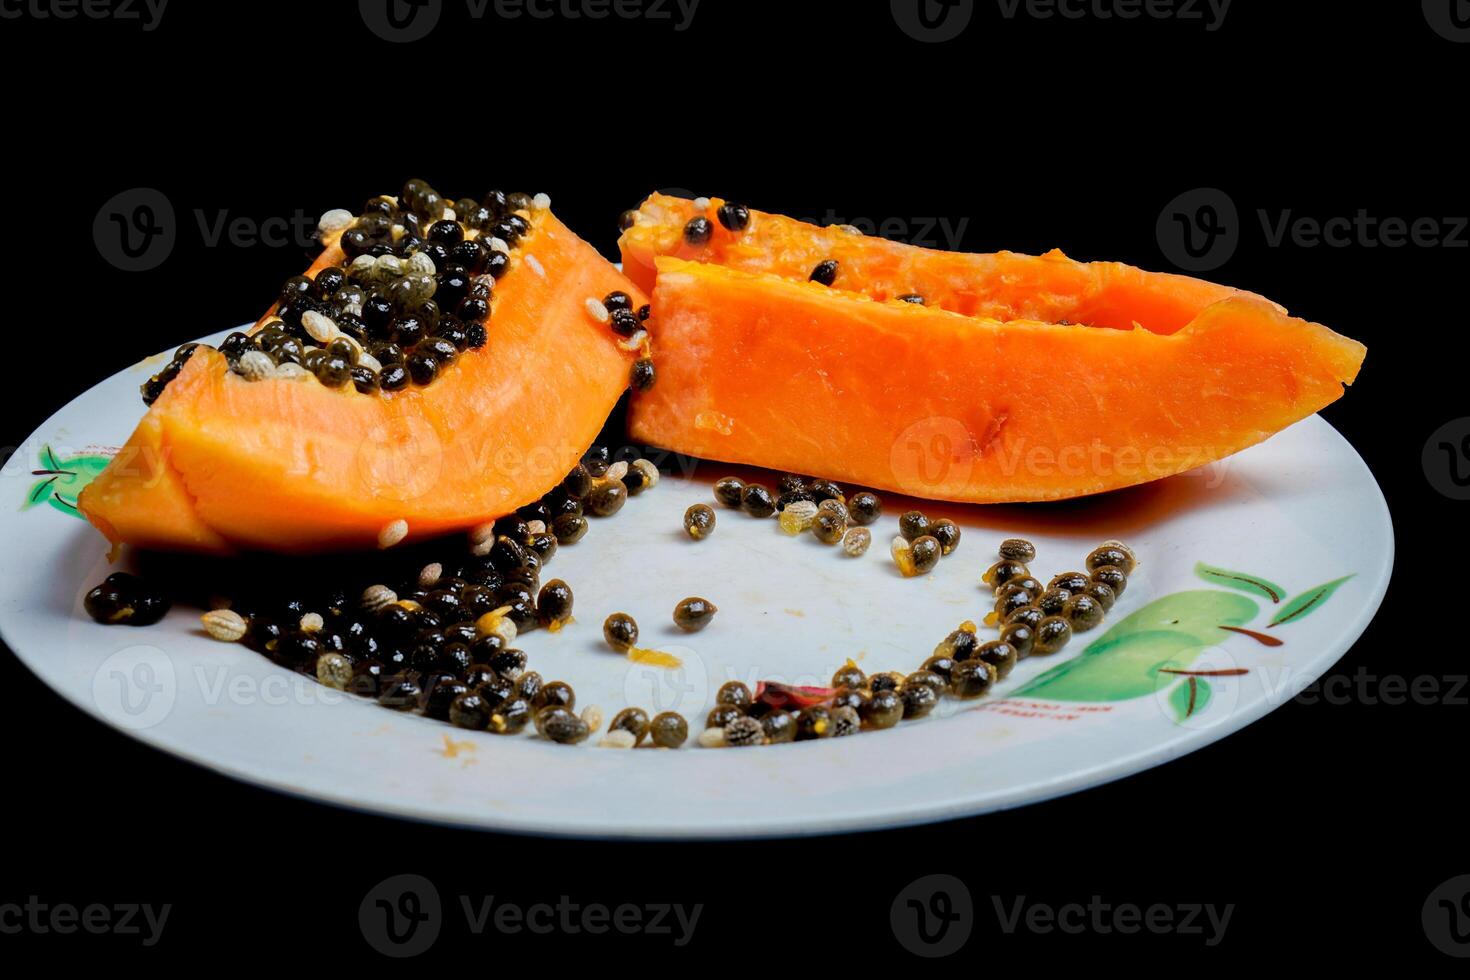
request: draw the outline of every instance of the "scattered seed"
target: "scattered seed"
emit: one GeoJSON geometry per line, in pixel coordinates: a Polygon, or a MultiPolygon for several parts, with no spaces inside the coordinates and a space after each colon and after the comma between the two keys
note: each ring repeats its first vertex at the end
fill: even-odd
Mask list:
{"type": "Polygon", "coordinates": [[[740,508],[742,504],[742,496],[745,485],[743,481],[736,477],[723,477],[714,484],[713,491],[716,500],[723,505],[730,508],[740,508]]]}
{"type": "Polygon", "coordinates": [[[300,619],[298,625],[299,630],[306,633],[316,633],[321,631],[325,625],[323,617],[319,614],[314,612],[310,612],[303,615],[300,619]]]}
{"type": "Polygon", "coordinates": [[[604,477],[607,482],[622,481],[629,469],[629,463],[625,460],[619,460],[610,464],[604,477]]]}
{"type": "Polygon", "coordinates": [[[697,739],[697,744],[704,748],[724,748],[726,743],[724,729],[719,727],[708,727],[701,731],[697,739]]]}
{"type": "Polygon", "coordinates": [[[829,259],[821,262],[811,272],[808,280],[830,287],[834,284],[839,268],[837,261],[829,259]]]}
{"type": "Polygon", "coordinates": [[[256,350],[247,350],[240,356],[235,365],[236,372],[242,377],[250,381],[264,380],[273,374],[275,366],[274,362],[269,355],[262,351],[256,350]]]}
{"type": "Polygon", "coordinates": [[[408,522],[402,518],[388,523],[379,531],[377,541],[379,549],[386,549],[401,543],[407,536],[409,529],[408,522]]]}
{"type": "Polygon", "coordinates": [[[1036,556],[1035,546],[1028,540],[1017,538],[1008,538],[1001,542],[998,551],[999,557],[1003,559],[1024,564],[1033,561],[1036,556]]]}
{"type": "Polygon", "coordinates": [[[317,660],[315,666],[315,674],[318,681],[324,685],[339,690],[346,690],[353,677],[354,672],[352,663],[343,653],[329,652],[321,655],[317,660]]]}
{"type": "Polygon", "coordinates": [[[871,532],[865,527],[854,527],[848,529],[842,540],[842,548],[846,555],[853,557],[860,557],[867,551],[871,543],[871,532]]]}
{"type": "Polygon", "coordinates": [[[589,705],[583,709],[580,716],[581,720],[593,731],[600,729],[604,720],[602,710],[596,705],[589,705]]]}
{"type": "Polygon", "coordinates": [[[930,525],[928,517],[920,511],[913,510],[904,513],[899,519],[899,532],[907,540],[911,542],[928,533],[930,525]]]}
{"type": "Polygon", "coordinates": [[[203,614],[201,621],[204,629],[211,638],[226,642],[239,641],[247,631],[247,621],[239,614],[229,609],[217,609],[203,614]]]}
{"type": "Polygon", "coordinates": [[[726,744],[732,747],[742,747],[760,745],[764,741],[765,731],[760,720],[742,715],[727,723],[723,730],[723,739],[726,744]]]}
{"type": "Polygon", "coordinates": [[[357,219],[350,211],[343,209],[332,209],[322,214],[318,223],[318,232],[320,236],[326,236],[342,230],[351,225],[357,219]]]}
{"type": "Polygon", "coordinates": [[[397,602],[398,598],[393,590],[384,585],[379,584],[370,586],[364,591],[360,599],[361,608],[370,613],[376,613],[384,608],[397,602]]]}
{"type": "Polygon", "coordinates": [[[598,741],[597,746],[602,748],[631,749],[637,745],[637,737],[631,732],[619,729],[614,729],[606,734],[598,741]]]}
{"type": "Polygon", "coordinates": [[[688,726],[686,720],[676,712],[668,711],[656,715],[650,724],[650,735],[655,745],[667,748],[677,748],[683,745],[688,736],[688,726]]]}
{"type": "Polygon", "coordinates": [[[608,323],[610,319],[609,311],[602,301],[592,297],[588,297],[584,302],[585,307],[590,317],[600,323],[608,323]]]}
{"type": "Polygon", "coordinates": [[[636,621],[626,613],[618,612],[608,616],[603,625],[603,633],[605,641],[612,649],[620,653],[625,653],[636,645],[639,633],[636,621]]]}
{"type": "Polygon", "coordinates": [[[629,466],[629,474],[636,473],[642,477],[643,489],[652,489],[658,485],[661,475],[657,467],[650,461],[643,458],[638,458],[629,466]]]}
{"type": "Polygon", "coordinates": [[[817,504],[811,501],[799,500],[787,504],[780,514],[778,523],[782,531],[791,536],[799,535],[812,527],[818,515],[819,509],[817,504]]]}
{"type": "Polygon", "coordinates": [[[678,603],[673,612],[673,622],[682,630],[689,632],[697,632],[708,626],[718,610],[716,606],[708,600],[700,597],[688,597],[678,603]]]}
{"type": "Polygon", "coordinates": [[[536,211],[542,211],[549,210],[551,203],[551,199],[545,192],[535,194],[531,201],[532,209],[536,211]]]}
{"type": "Polygon", "coordinates": [[[716,524],[716,515],[713,509],[705,504],[695,504],[687,508],[684,515],[683,524],[685,530],[689,537],[697,541],[705,539],[714,532],[716,524]]]}

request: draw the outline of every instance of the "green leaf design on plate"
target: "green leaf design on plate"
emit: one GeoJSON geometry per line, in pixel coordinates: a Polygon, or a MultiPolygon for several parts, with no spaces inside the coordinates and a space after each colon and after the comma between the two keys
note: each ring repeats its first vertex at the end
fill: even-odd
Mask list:
{"type": "Polygon", "coordinates": [[[1235,589],[1263,597],[1275,603],[1280,603],[1286,594],[1285,589],[1265,578],[1247,573],[1234,571],[1197,562],[1194,570],[1197,576],[1213,584],[1235,589]]]}
{"type": "Polygon", "coordinates": [[[1209,683],[1204,678],[1188,676],[1170,692],[1169,701],[1175,713],[1176,720],[1181,722],[1203,710],[1210,700],[1212,692],[1209,683]]]}
{"type": "Polygon", "coordinates": [[[1308,615],[1324,604],[1342,584],[1355,576],[1348,575],[1308,590],[1300,594],[1287,603],[1268,624],[1268,628],[1296,620],[1308,615]]]}
{"type": "Polygon", "coordinates": [[[80,519],[82,515],[78,509],[78,495],[112,461],[108,455],[84,454],[68,457],[59,457],[49,445],[44,445],[38,455],[39,468],[32,474],[42,478],[32,485],[22,506],[23,510],[45,503],[57,510],[80,519]]]}

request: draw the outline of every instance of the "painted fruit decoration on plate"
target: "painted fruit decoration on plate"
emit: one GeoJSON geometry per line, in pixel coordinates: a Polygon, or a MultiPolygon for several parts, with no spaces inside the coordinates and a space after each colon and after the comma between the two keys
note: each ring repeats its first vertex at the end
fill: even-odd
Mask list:
{"type": "Polygon", "coordinates": [[[79,508],[110,540],[153,549],[227,553],[244,550],[291,552],[364,549],[459,531],[513,511],[556,486],[577,463],[629,383],[631,366],[648,352],[645,330],[621,336],[588,313],[587,298],[618,295],[632,311],[644,305],[643,293],[553,215],[546,197],[494,192],[481,201],[448,202],[420,181],[411,181],[399,198],[375,197],[357,218],[345,211],[328,213],[321,228],[322,252],[305,274],[288,280],[277,303],[249,333],[229,336],[218,350],[188,344],[143,389],[149,410],[113,462],[80,495],[79,508]]]}
{"type": "Polygon", "coordinates": [[[923,497],[977,503],[1064,499],[1134,485],[1190,470],[1253,445],[1335,401],[1358,374],[1366,348],[1254,294],[1179,275],[1148,272],[1114,262],[1075,262],[1056,250],[1040,256],[943,252],[896,243],[839,226],[820,227],[715,199],[690,200],[654,194],[625,218],[621,244],[624,272],[650,294],[659,339],[658,386],[632,403],[629,430],[640,441],[699,457],[780,469],[795,469],[923,497]]]}

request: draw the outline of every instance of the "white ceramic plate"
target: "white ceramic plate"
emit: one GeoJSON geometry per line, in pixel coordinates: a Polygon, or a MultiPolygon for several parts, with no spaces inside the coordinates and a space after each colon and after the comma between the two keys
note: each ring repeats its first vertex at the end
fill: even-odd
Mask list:
{"type": "Polygon", "coordinates": [[[868,555],[855,560],[810,538],[787,539],[775,524],[721,509],[714,537],[694,544],[680,530],[686,506],[711,499],[709,484],[732,468],[700,462],[684,477],[669,477],[555,556],[549,572],[575,589],[577,622],[556,636],[540,630],[523,639],[534,670],[573,683],[582,704],[681,711],[697,731],[719,684],[728,679],[823,683],[849,656],[866,670],[915,670],[941,638],[965,619],[981,620],[990,602],[978,580],[1002,537],[1020,533],[1038,544],[1037,577],[1072,569],[1102,539],[1127,539],[1144,563],[1102,628],[1078,636],[1057,656],[1024,660],[992,696],[973,702],[944,701],[934,715],[887,732],[745,750],[686,749],[619,751],[463,731],[330,691],[244,648],[205,639],[195,610],[178,608],[152,628],[103,627],[85,617],[80,597],[108,573],[104,540],[66,506],[84,479],[126,438],[143,410],[137,388],[157,361],[118,373],[48,419],[0,476],[0,633],[30,670],[79,708],[146,743],[246,781],[325,801],[390,814],[499,830],[608,837],[734,837],[850,831],[945,819],[1029,803],[1110,781],[1186,754],[1256,720],[1323,674],[1365,629],[1387,588],[1394,551],[1390,518],[1374,479],[1351,446],[1316,416],[1221,464],[1130,491],[1046,507],[924,507],[965,527],[962,545],[926,578],[899,578],[886,547],[907,501],[889,494],[868,555]],[[639,619],[644,643],[682,657],[679,670],[633,665],[601,644],[601,620],[618,609],[639,619]],[[705,632],[682,635],[669,622],[674,603],[691,593],[707,596],[722,610],[705,632]],[[1230,621],[1282,642],[1271,647],[1218,626],[1230,621]],[[1239,576],[1200,577],[1199,562],[1239,576]]]}

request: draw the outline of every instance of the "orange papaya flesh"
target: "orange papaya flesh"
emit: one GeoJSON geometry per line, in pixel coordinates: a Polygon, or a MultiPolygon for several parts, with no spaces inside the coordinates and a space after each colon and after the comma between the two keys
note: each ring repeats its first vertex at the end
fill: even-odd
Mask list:
{"type": "MultiPolygon", "coordinates": [[[[967,502],[1045,501],[1097,493],[1181,473],[1244,449],[1337,399],[1357,374],[1364,346],[1245,292],[1225,291],[1172,330],[1126,329],[973,316],[742,268],[662,256],[654,258],[653,320],[658,341],[658,384],[630,404],[629,424],[635,440],[696,456],[809,474],[928,498],[967,502]]],[[[1064,308],[1067,297],[1048,294],[1035,305],[1064,308]]],[[[1181,276],[1153,280],[1150,288],[1166,292],[1181,276]]],[[[1172,310],[1184,300],[1153,303],[1150,311],[1172,310]]],[[[1209,294],[1203,287],[1189,287],[1190,296],[1209,294]]]]}
{"type": "Polygon", "coordinates": [[[1056,249],[1040,257],[1007,252],[985,254],[940,251],[870,236],[839,226],[817,226],[784,216],[751,210],[749,224],[743,231],[728,231],[716,218],[723,200],[714,198],[702,213],[687,199],[654,194],[635,213],[635,223],[619,238],[624,272],[645,291],[652,291],[656,274],[654,259],[666,256],[806,281],[819,263],[831,259],[839,264],[833,288],[884,300],[909,295],[922,296],[926,305],[966,315],[997,319],[1077,323],[1126,329],[1139,325],[1155,333],[1171,333],[1183,327],[1207,304],[1235,296],[1259,296],[1183,275],[1149,272],[1118,262],[1075,262],[1056,249]],[[682,234],[689,220],[701,214],[709,219],[714,231],[706,243],[692,246],[682,234]]]}
{"type": "MultiPolygon", "coordinates": [[[[625,390],[634,353],[620,349],[617,336],[588,313],[584,300],[622,289],[642,304],[644,294],[546,210],[514,248],[511,269],[495,286],[485,347],[464,351],[429,387],[362,393],[350,385],[335,390],[309,380],[246,380],[231,372],[218,351],[199,349],[157,399],[117,458],[81,495],[79,508],[111,540],[145,548],[220,553],[255,550],[295,553],[373,548],[386,525],[406,520],[409,541],[460,530],[510,512],[553,488],[575,465],[625,390]]],[[[342,263],[344,256],[333,237],[310,271],[342,263]]]]}

